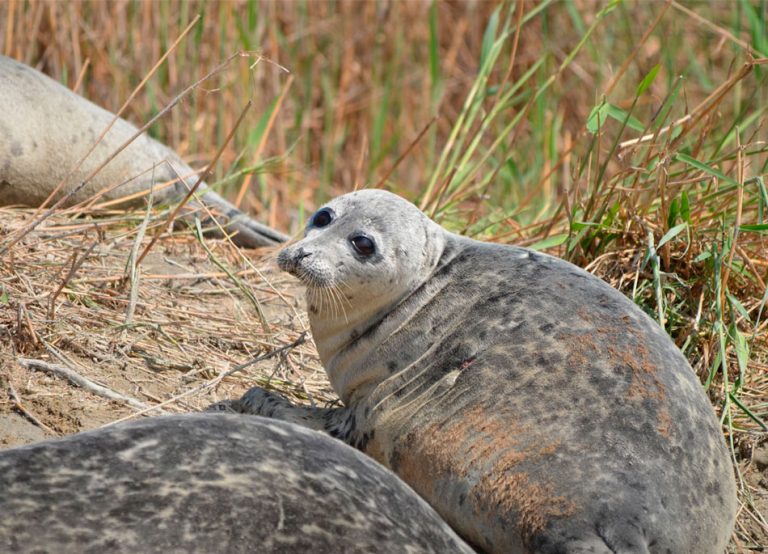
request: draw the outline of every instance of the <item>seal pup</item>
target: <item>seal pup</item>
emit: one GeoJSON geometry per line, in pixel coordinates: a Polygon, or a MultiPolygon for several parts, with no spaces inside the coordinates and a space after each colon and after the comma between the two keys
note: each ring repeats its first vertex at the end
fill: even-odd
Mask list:
{"type": "Polygon", "coordinates": [[[473,552],[425,502],[392,473],[359,452],[327,436],[288,423],[239,415],[199,414],[151,418],[0,452],[0,552],[79,553],[89,552],[144,553],[240,552],[321,553],[469,553],[473,552]]]}
{"type": "MultiPolygon", "coordinates": [[[[115,115],[88,101],[42,73],[11,58],[0,56],[0,205],[18,204],[33,207],[39,206],[86,153],[115,115]]],[[[71,205],[86,200],[104,189],[115,186],[102,196],[102,200],[115,200],[149,189],[152,185],[175,180],[179,177],[193,175],[193,171],[173,150],[142,133],[65,203],[71,205]]],[[[237,232],[232,239],[239,245],[249,247],[273,245],[286,241],[286,236],[250,218],[209,188],[202,182],[197,191],[203,203],[212,208],[230,232],[237,232]]],[[[92,172],[139,130],[125,119],[118,119],[77,172],[70,176],[55,200],[76,188],[92,172]]],[[[193,176],[190,184],[179,182],[156,192],[155,199],[160,201],[182,198],[197,179],[193,176]]]]}
{"type": "Polygon", "coordinates": [[[306,284],[309,320],[320,357],[344,408],[330,409],[295,407],[274,393],[254,388],[234,405],[240,411],[284,419],[323,430],[364,451],[394,471],[428,501],[470,544],[493,553],[722,553],[735,522],[735,479],[716,416],[689,364],[664,331],[627,297],[597,278],[568,262],[524,248],[476,241],[447,232],[404,199],[383,191],[363,190],[334,199],[312,216],[303,239],[280,251],[278,264],[306,284]]]}

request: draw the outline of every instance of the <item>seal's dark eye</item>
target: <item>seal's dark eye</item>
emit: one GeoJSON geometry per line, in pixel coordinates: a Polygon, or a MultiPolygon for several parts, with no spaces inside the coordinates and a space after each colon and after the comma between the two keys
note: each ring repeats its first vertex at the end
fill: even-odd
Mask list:
{"type": "Polygon", "coordinates": [[[351,237],[350,241],[356,251],[360,254],[364,256],[371,256],[375,251],[375,245],[373,241],[369,238],[362,235],[351,237]]]}
{"type": "Polygon", "coordinates": [[[333,218],[333,213],[328,209],[320,209],[314,216],[312,220],[312,225],[315,227],[320,228],[324,227],[328,225],[332,222],[333,218]]]}

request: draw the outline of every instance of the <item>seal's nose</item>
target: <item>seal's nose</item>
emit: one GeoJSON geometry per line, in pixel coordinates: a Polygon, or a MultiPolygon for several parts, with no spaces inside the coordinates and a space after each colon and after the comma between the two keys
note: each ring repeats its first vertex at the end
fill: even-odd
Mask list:
{"type": "Polygon", "coordinates": [[[299,246],[301,247],[295,248],[287,247],[280,252],[277,259],[278,265],[282,270],[292,274],[296,274],[295,273],[301,260],[312,255],[312,253],[304,249],[306,248],[299,246]]]}

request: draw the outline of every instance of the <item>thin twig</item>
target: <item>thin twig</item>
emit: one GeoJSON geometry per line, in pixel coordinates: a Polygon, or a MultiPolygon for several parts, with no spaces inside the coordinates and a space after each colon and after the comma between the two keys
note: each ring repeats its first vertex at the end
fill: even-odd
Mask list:
{"type": "Polygon", "coordinates": [[[52,295],[49,304],[48,319],[52,321],[55,317],[55,302],[61,292],[75,275],[96,246],[99,242],[97,239],[78,260],[75,253],[73,253],[72,264],[69,271],[58,287],[52,295]]]}
{"type": "Polygon", "coordinates": [[[86,59],[80,71],[77,79],[73,87],[72,86],[72,91],[76,93],[80,87],[82,83],[88,68],[91,62],[90,58],[86,58],[86,59]]]}
{"type": "MultiPolygon", "coordinates": [[[[145,217],[138,229],[126,265],[125,276],[128,280],[130,284],[129,301],[126,313],[125,324],[129,326],[132,322],[137,300],[138,300],[140,272],[136,260],[150,219],[153,200],[152,187],[150,187],[150,193],[145,217]]],[[[154,175],[152,181],[154,181],[154,175]]]]}
{"type": "Polygon", "coordinates": [[[641,38],[636,44],[633,50],[613,77],[607,86],[604,93],[605,97],[609,96],[615,86],[626,71],[631,63],[635,58],[640,49],[645,43],[651,34],[658,25],[671,4],[673,0],[667,0],[663,6],[655,19],[647,29],[641,38]]]}
{"type": "Polygon", "coordinates": [[[96,383],[84,377],[78,373],[68,368],[39,360],[23,358],[17,358],[18,364],[27,369],[42,371],[65,379],[71,383],[87,390],[97,395],[108,399],[122,402],[138,410],[144,410],[155,409],[156,407],[150,406],[135,399],[96,383]]]}
{"type": "Polygon", "coordinates": [[[219,381],[261,361],[271,358],[286,351],[291,350],[305,343],[307,336],[307,332],[302,332],[296,340],[289,344],[278,348],[263,355],[256,357],[249,361],[239,365],[223,373],[217,378],[219,381]]]}
{"type": "Polygon", "coordinates": [[[375,188],[381,188],[395,170],[406,157],[410,154],[414,147],[418,144],[429,129],[433,125],[437,119],[435,115],[424,127],[421,131],[394,163],[374,187],[375,188]]]}
{"type": "Polygon", "coordinates": [[[743,205],[744,177],[743,151],[740,139],[740,130],[737,126],[735,136],[737,147],[737,180],[738,184],[737,193],[737,203],[730,248],[723,272],[721,290],[721,305],[724,305],[725,297],[728,290],[728,281],[738,241],[742,215],[743,205]]]}
{"type": "Polygon", "coordinates": [[[681,125],[686,126],[670,147],[674,148],[679,140],[704,117],[714,109],[721,102],[723,97],[740,81],[748,75],[756,64],[755,60],[751,60],[743,64],[739,71],[728,80],[720,85],[689,113],[671,124],[651,134],[621,142],[618,146],[619,150],[642,142],[646,142],[681,125]]]}
{"type": "MultiPolygon", "coordinates": [[[[253,104],[250,99],[246,104],[232,129],[212,160],[204,171],[199,175],[198,179],[183,199],[177,205],[168,217],[165,224],[166,226],[170,226],[183,206],[189,201],[203,182],[212,171],[226,147],[233,137],[235,132],[242,122],[247,112],[253,104]]],[[[136,266],[139,266],[160,237],[162,233],[156,233],[153,237],[149,244],[145,248],[141,255],[136,262],[136,266]]]]}
{"type": "Polygon", "coordinates": [[[31,319],[27,310],[24,304],[20,303],[18,304],[17,321],[17,326],[19,331],[21,331],[22,323],[22,318],[23,316],[23,321],[26,325],[33,343],[36,347],[39,343],[39,340],[32,323],[31,319]]]}
{"type": "MultiPolygon", "coordinates": [[[[286,82],[283,86],[281,92],[272,108],[270,115],[253,156],[254,161],[261,157],[265,145],[271,129],[274,124],[278,113],[295,77],[291,74],[286,82]]],[[[248,188],[249,178],[244,178],[234,204],[239,209],[243,199],[248,188]]]]}
{"type": "Polygon", "coordinates": [[[742,48],[747,52],[752,51],[758,52],[761,56],[767,56],[768,52],[759,52],[754,47],[754,46],[739,39],[730,32],[723,28],[713,23],[696,12],[681,5],[677,1],[672,1],[672,5],[678,10],[684,13],[694,20],[742,48]]]}
{"type": "Polygon", "coordinates": [[[226,264],[220,260],[216,256],[205,241],[199,219],[195,219],[196,233],[199,242],[206,252],[211,262],[224,271],[232,282],[233,282],[255,309],[265,334],[270,334],[270,327],[265,317],[260,303],[249,287],[248,287],[236,276],[234,272],[229,269],[226,264]]]}
{"type": "Polygon", "coordinates": [[[156,405],[112,422],[105,424],[104,427],[110,426],[145,414],[151,411],[171,404],[179,400],[215,387],[219,385],[222,380],[256,363],[266,360],[284,352],[300,346],[306,342],[306,332],[302,332],[298,339],[291,343],[271,351],[232,368],[220,374],[215,378],[156,405]]]}
{"type": "Polygon", "coordinates": [[[13,386],[8,381],[7,385],[9,394],[15,408],[34,424],[44,430],[54,435],[58,435],[59,434],[36,417],[33,413],[26,409],[22,403],[21,399],[16,392],[13,386]]]}

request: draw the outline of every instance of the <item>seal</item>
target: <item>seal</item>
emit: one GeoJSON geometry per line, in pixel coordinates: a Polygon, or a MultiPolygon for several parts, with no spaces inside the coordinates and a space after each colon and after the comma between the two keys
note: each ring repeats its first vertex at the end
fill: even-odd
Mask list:
{"type": "MultiPolygon", "coordinates": [[[[63,180],[64,185],[54,200],[68,196],[64,205],[77,204],[103,192],[101,200],[116,200],[149,190],[154,184],[158,188],[153,198],[159,201],[182,197],[194,181],[188,185],[182,178],[196,174],[174,151],[143,133],[126,120],[119,118],[78,170],[69,175],[114,118],[114,114],[97,106],[43,74],[13,59],[0,56],[0,206],[17,204],[34,207],[41,205],[63,180]],[[92,178],[86,181],[87,177],[134,136],[134,140],[92,178]],[[159,188],[163,182],[176,182],[174,186],[159,188]]],[[[250,247],[278,244],[287,240],[286,236],[250,218],[209,188],[204,182],[198,189],[200,201],[212,208],[231,232],[236,232],[232,239],[240,245],[250,247]]]]}
{"type": "Polygon", "coordinates": [[[425,502],[392,473],[359,452],[323,434],[283,422],[226,414],[193,414],[150,418],[0,452],[0,552],[27,552],[208,553],[222,552],[339,553],[469,553],[473,552],[425,502]]]}
{"type": "Polygon", "coordinates": [[[334,199],[312,216],[303,239],[281,250],[277,263],[306,285],[309,320],[320,357],[344,408],[298,408],[272,392],[254,388],[233,404],[238,411],[289,420],[323,430],[363,451],[393,470],[435,508],[470,544],[492,553],[723,553],[735,519],[735,481],[717,418],[688,362],[663,330],[630,300],[601,280],[565,261],[521,247],[475,241],[446,231],[405,200],[385,191],[363,190],[334,199]]]}

